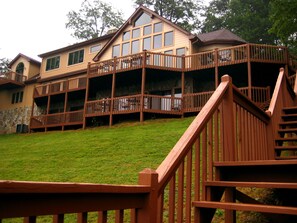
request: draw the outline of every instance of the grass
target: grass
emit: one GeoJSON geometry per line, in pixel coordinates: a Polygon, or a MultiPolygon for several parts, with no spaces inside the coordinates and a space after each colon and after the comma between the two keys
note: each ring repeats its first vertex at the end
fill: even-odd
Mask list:
{"type": "Polygon", "coordinates": [[[174,119],[147,121],[143,123],[127,123],[110,127],[103,127],[85,130],[25,134],[0,135],[0,180],[6,180],[35,181],[60,182],[77,182],[111,184],[137,184],[138,173],[145,168],[149,168],[156,169],[180,137],[194,118],[185,118],[183,119],[174,119]]]}

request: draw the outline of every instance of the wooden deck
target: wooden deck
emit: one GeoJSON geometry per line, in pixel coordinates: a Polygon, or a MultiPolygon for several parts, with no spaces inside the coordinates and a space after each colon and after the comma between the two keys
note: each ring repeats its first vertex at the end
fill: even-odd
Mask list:
{"type": "Polygon", "coordinates": [[[27,79],[27,77],[21,74],[11,71],[10,71],[6,73],[0,73],[0,88],[8,88],[23,87],[24,85],[24,83],[27,79]]]}

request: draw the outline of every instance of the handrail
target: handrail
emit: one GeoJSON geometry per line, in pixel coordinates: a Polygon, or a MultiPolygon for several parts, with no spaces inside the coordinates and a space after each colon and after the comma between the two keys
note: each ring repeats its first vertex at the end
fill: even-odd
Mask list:
{"type": "Polygon", "coordinates": [[[14,81],[21,83],[25,82],[27,80],[27,76],[24,75],[13,71],[11,71],[4,73],[0,73],[0,78],[6,79],[14,81]]]}

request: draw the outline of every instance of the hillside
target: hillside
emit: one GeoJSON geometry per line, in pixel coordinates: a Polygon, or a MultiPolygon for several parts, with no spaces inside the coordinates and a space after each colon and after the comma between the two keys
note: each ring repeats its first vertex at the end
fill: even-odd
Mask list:
{"type": "Polygon", "coordinates": [[[143,123],[129,123],[118,125],[111,127],[102,127],[85,130],[24,134],[0,135],[0,180],[6,180],[39,181],[62,182],[81,182],[123,184],[137,184],[138,173],[145,168],[151,168],[156,169],[194,118],[184,118],[186,119],[157,120],[147,121],[143,123]]]}

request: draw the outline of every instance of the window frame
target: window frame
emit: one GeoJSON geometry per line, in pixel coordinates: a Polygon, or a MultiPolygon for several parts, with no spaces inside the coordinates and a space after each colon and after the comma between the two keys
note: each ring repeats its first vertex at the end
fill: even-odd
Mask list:
{"type": "Polygon", "coordinates": [[[174,44],[174,32],[172,31],[167,31],[169,32],[165,32],[164,35],[164,47],[171,46],[175,45],[174,44]],[[170,43],[166,43],[166,37],[168,34],[172,34],[171,38],[171,42],[170,43]]]}
{"type": "Polygon", "coordinates": [[[89,50],[90,48],[89,53],[91,54],[99,52],[102,48],[101,44],[95,44],[97,45],[90,46],[90,47],[89,50]],[[99,49],[95,51],[91,51],[93,50],[91,49],[96,47],[100,48],[99,49]]]}
{"type": "Polygon", "coordinates": [[[119,57],[121,54],[121,49],[120,44],[116,44],[118,45],[113,45],[112,48],[112,58],[117,57],[119,57]],[[118,55],[116,55],[114,54],[115,50],[114,52],[115,47],[118,47],[118,55]]]}
{"type": "Polygon", "coordinates": [[[153,38],[153,48],[151,49],[159,49],[163,47],[163,38],[162,34],[156,34],[158,35],[154,35],[153,38]],[[156,39],[154,38],[159,37],[161,38],[160,41],[157,42],[160,42],[160,46],[157,46],[155,45],[156,39]]]}
{"type": "Polygon", "coordinates": [[[84,53],[85,55],[84,51],[85,51],[84,49],[80,49],[80,50],[73,51],[68,53],[68,66],[70,66],[82,63],[84,62],[84,53]],[[83,53],[82,57],[82,61],[80,61],[81,55],[80,56],[81,52],[83,53]],[[78,60],[76,63],[75,59],[76,61],[76,56],[77,56],[77,60],[78,60]],[[70,58],[72,61],[71,65],[70,63],[70,58]],[[72,56],[72,59],[71,56],[71,55],[75,55],[74,56],[74,57],[72,56]],[[78,53],[78,55],[77,55],[74,54],[78,53]]]}
{"type": "Polygon", "coordinates": [[[57,69],[61,68],[60,67],[60,55],[58,56],[51,57],[46,59],[45,70],[45,71],[49,71],[57,69]],[[50,66],[49,64],[48,66],[50,60],[51,62],[50,66]],[[55,60],[58,59],[58,61],[55,60]],[[58,67],[57,65],[58,62],[58,67]]]}

